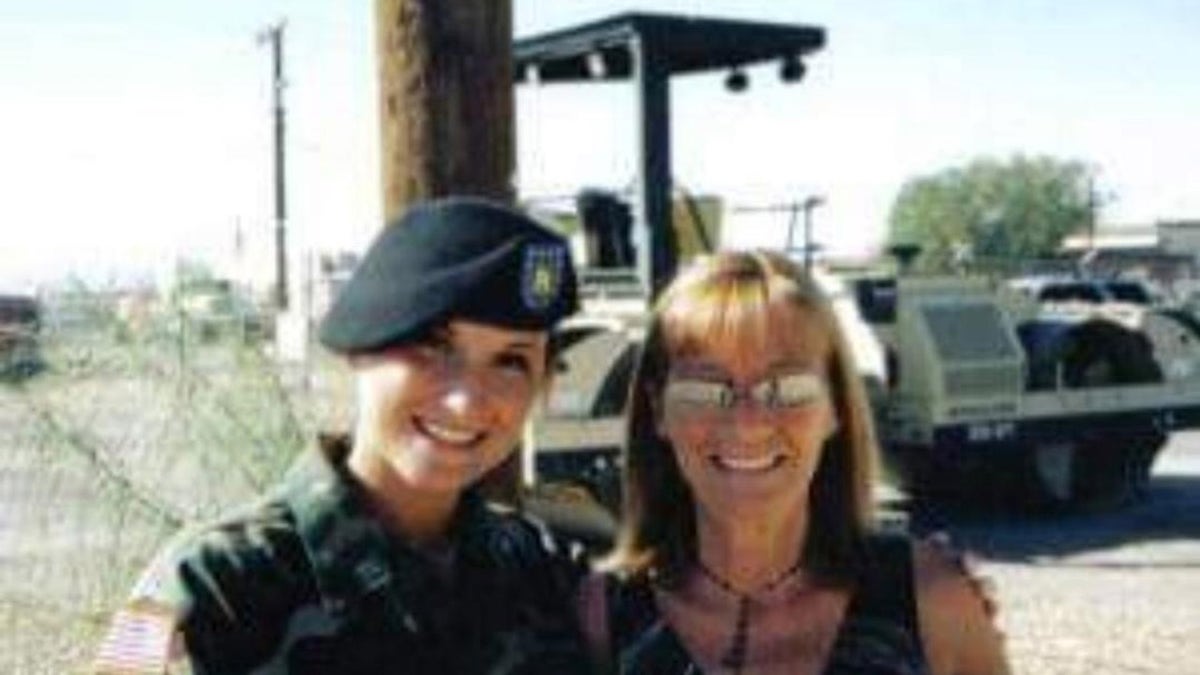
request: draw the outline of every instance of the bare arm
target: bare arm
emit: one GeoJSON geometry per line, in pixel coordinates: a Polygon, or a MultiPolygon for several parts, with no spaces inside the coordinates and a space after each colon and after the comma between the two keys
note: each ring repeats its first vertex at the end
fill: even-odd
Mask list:
{"type": "Polygon", "coordinates": [[[914,552],[914,571],[917,593],[919,621],[922,639],[932,672],[936,675],[1008,675],[1011,671],[1004,647],[1004,637],[994,622],[996,604],[990,595],[988,581],[971,572],[964,563],[962,554],[952,549],[944,539],[935,538],[917,543],[914,552]]]}

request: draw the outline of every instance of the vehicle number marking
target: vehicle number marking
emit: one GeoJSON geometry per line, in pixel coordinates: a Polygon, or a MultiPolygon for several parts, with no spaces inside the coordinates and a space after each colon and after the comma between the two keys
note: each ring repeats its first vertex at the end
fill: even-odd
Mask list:
{"type": "Polygon", "coordinates": [[[973,443],[992,442],[1012,440],[1016,435],[1016,423],[1009,421],[972,424],[967,427],[967,441],[973,443]]]}

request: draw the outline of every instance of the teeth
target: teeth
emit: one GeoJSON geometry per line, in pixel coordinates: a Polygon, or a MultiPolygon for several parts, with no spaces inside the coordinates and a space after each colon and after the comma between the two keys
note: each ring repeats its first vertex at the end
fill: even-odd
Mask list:
{"type": "Polygon", "coordinates": [[[422,425],[428,434],[434,437],[438,440],[448,443],[462,445],[470,443],[477,439],[479,434],[475,432],[451,428],[427,421],[423,421],[422,425]]]}
{"type": "Polygon", "coordinates": [[[775,455],[764,455],[757,457],[737,457],[717,456],[714,458],[717,464],[723,468],[735,471],[745,471],[749,472],[766,470],[776,464],[778,457],[775,455]]]}

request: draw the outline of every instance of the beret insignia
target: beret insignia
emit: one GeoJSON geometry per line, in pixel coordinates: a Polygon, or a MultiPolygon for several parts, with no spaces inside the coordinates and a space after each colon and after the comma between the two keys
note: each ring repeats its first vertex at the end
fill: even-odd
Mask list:
{"type": "Polygon", "coordinates": [[[562,284],[563,272],[566,262],[566,251],[562,246],[555,244],[530,244],[525,247],[521,281],[521,293],[523,301],[528,309],[535,311],[542,311],[550,307],[557,298],[562,284]]]}

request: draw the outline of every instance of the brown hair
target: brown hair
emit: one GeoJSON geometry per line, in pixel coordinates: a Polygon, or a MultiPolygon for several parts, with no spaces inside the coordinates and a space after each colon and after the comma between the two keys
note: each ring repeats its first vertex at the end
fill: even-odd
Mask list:
{"type": "Polygon", "coordinates": [[[625,447],[624,516],[615,547],[603,566],[627,575],[650,574],[669,584],[697,560],[695,502],[675,460],[671,444],[657,431],[656,416],[671,359],[711,344],[734,344],[747,355],[781,333],[800,336],[806,349],[817,350],[828,377],[837,429],[825,445],[808,496],[808,531],[802,555],[807,570],[833,581],[847,581],[858,568],[864,538],[873,522],[871,491],[877,456],[867,400],[846,341],[827,298],[808,274],[780,254],[763,251],[721,253],[697,259],[668,286],[654,308],[631,384],[625,447]]]}

